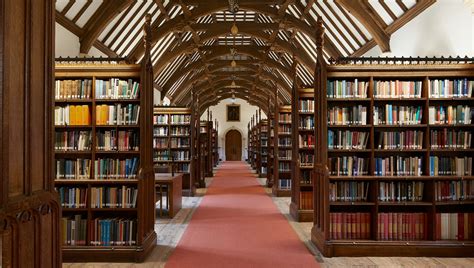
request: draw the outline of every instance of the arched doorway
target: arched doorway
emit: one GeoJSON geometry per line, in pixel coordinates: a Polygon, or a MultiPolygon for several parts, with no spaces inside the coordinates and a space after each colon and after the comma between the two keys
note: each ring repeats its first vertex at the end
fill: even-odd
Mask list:
{"type": "Polygon", "coordinates": [[[242,137],[240,132],[236,130],[231,130],[226,133],[225,140],[225,146],[226,160],[229,161],[241,161],[242,143],[242,137]]]}

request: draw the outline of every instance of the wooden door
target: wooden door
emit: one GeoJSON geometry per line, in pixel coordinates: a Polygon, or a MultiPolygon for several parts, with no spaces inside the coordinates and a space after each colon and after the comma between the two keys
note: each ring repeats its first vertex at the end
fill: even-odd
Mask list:
{"type": "Polygon", "coordinates": [[[228,161],[241,161],[242,143],[242,138],[240,132],[236,130],[229,130],[231,131],[227,132],[225,141],[226,159],[228,161]]]}

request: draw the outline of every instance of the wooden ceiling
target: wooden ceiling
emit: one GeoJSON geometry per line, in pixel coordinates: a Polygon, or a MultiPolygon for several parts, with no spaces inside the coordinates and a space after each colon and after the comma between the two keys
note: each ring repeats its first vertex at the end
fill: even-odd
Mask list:
{"type": "Polygon", "coordinates": [[[189,105],[192,87],[198,95],[204,107],[233,96],[244,99],[263,108],[268,106],[268,101],[277,89],[279,103],[289,103],[295,65],[299,84],[312,86],[316,55],[314,40],[316,22],[320,17],[326,30],[324,54],[326,60],[343,56],[361,56],[376,45],[384,52],[390,51],[390,35],[433,4],[436,0],[153,0],[56,0],[56,21],[80,38],[80,53],[88,54],[92,46],[111,57],[125,57],[138,63],[143,55],[142,30],[145,14],[152,14],[152,58],[155,75],[155,85],[177,105],[189,105]],[[239,31],[235,34],[230,33],[234,23],[239,31]],[[236,64],[232,67],[233,60],[236,64]]]}

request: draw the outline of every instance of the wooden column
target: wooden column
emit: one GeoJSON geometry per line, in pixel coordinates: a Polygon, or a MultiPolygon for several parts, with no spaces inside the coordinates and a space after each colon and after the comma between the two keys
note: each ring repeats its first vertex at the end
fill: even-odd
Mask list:
{"type": "Polygon", "coordinates": [[[317,240],[323,241],[328,238],[329,218],[324,216],[329,214],[328,178],[329,174],[327,166],[327,99],[326,90],[327,76],[326,72],[327,67],[323,56],[324,34],[325,28],[323,27],[322,18],[318,16],[317,26],[315,34],[317,58],[314,79],[315,114],[315,138],[316,142],[315,147],[314,173],[313,180],[314,219],[313,234],[312,238],[314,242],[317,240]],[[316,233],[320,235],[315,236],[316,233]]]}
{"type": "Polygon", "coordinates": [[[0,197],[0,229],[2,253],[2,267],[61,267],[59,219],[61,214],[57,196],[53,187],[53,126],[54,50],[54,18],[55,6],[52,0],[37,1],[29,0],[1,0],[0,5],[0,106],[1,114],[0,121],[2,128],[0,135],[0,168],[1,172],[0,197]]]}

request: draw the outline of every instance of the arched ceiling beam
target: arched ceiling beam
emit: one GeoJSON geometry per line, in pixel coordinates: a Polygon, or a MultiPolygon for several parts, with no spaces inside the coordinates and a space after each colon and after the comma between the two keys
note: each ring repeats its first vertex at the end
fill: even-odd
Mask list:
{"type": "Polygon", "coordinates": [[[356,18],[361,22],[370,33],[380,48],[382,52],[390,52],[390,35],[384,30],[385,26],[380,23],[376,18],[377,15],[369,5],[370,5],[368,1],[339,0],[334,0],[346,9],[356,18]]]}
{"type": "Polygon", "coordinates": [[[83,34],[80,38],[80,53],[87,54],[101,33],[112,20],[121,12],[133,3],[133,0],[122,0],[118,1],[114,0],[104,0],[99,7],[83,27],[83,34]]]}
{"type": "MultiPolygon", "coordinates": [[[[255,59],[241,60],[236,60],[238,67],[241,62],[252,64],[260,64],[263,60],[267,59],[265,63],[269,68],[277,69],[283,73],[289,79],[293,76],[292,71],[288,68],[280,63],[276,61],[264,54],[254,50],[247,51],[252,55],[246,54],[251,57],[255,59]]],[[[211,58],[207,57],[208,61],[209,62],[205,63],[201,61],[197,61],[190,64],[186,66],[182,69],[177,71],[169,78],[167,82],[163,87],[164,91],[163,95],[167,93],[167,92],[174,82],[179,80],[183,76],[189,72],[193,70],[197,69],[203,66],[203,64],[217,64],[224,61],[218,59],[215,57],[211,58]]],[[[230,50],[227,50],[228,54],[220,55],[223,56],[230,55],[230,50]]],[[[236,47],[238,52],[240,47],[236,47]]],[[[212,55],[215,51],[211,51],[212,55]]],[[[230,61],[228,61],[229,65],[230,67],[230,61]]]]}
{"type": "MultiPolygon", "coordinates": [[[[283,81],[279,78],[275,77],[273,73],[264,72],[254,79],[250,78],[256,74],[256,72],[244,72],[243,71],[234,73],[230,72],[217,72],[212,76],[206,78],[212,81],[213,84],[223,81],[227,81],[226,85],[230,85],[232,81],[232,74],[236,77],[235,81],[242,80],[249,82],[250,87],[255,86],[259,88],[266,89],[271,93],[274,89],[275,85],[268,84],[261,78],[266,78],[266,80],[273,81],[282,88],[283,87],[287,92],[291,92],[289,86],[283,81]]],[[[195,90],[202,87],[198,82],[206,79],[205,75],[201,73],[199,76],[183,85],[181,90],[177,90],[178,94],[174,99],[178,101],[182,99],[188,94],[191,89],[191,87],[194,83],[195,90]]],[[[211,84],[207,88],[213,88],[211,84]]]]}
{"type": "Polygon", "coordinates": [[[213,105],[216,105],[221,101],[225,99],[231,98],[233,97],[242,99],[260,108],[266,113],[268,112],[268,100],[257,96],[237,93],[231,94],[233,93],[226,93],[213,97],[215,98],[209,98],[199,104],[200,110],[201,111],[203,111],[209,107],[213,105]]]}
{"type": "MultiPolygon", "coordinates": [[[[200,80],[202,84],[206,79],[206,73],[200,73],[200,74],[183,83],[176,91],[178,94],[174,99],[178,101],[189,92],[193,84],[197,86],[200,80]]],[[[275,76],[275,74],[264,71],[257,77],[259,82],[265,79],[273,81],[282,88],[284,88],[288,93],[291,92],[291,88],[289,87],[287,83],[280,78],[275,76]]],[[[253,72],[243,71],[237,72],[215,72],[212,76],[215,78],[219,76],[223,77],[223,79],[230,79],[233,74],[234,76],[243,79],[246,77],[252,77],[257,73],[253,72]]],[[[270,87],[269,89],[271,93],[274,90],[268,84],[264,84],[270,87]]],[[[255,79],[248,78],[249,82],[255,82],[255,79]]],[[[214,82],[219,81],[218,79],[214,79],[214,81],[214,82]]]]}
{"type": "MultiPolygon", "coordinates": [[[[192,52],[200,50],[207,50],[211,48],[220,47],[218,46],[197,46],[194,40],[190,40],[184,43],[183,43],[159,59],[158,58],[159,64],[154,65],[154,72],[155,76],[165,68],[167,64],[182,54],[189,54],[192,52]]],[[[309,70],[314,70],[315,64],[310,58],[306,51],[293,46],[287,42],[277,39],[272,45],[271,49],[275,51],[284,52],[295,56],[297,60],[309,70]]],[[[216,28],[206,32],[206,33],[199,36],[200,40],[202,43],[220,36],[226,35],[229,33],[229,29],[216,28]]],[[[259,38],[266,41],[270,40],[270,35],[264,33],[254,29],[242,29],[238,31],[240,32],[255,37],[259,38]]],[[[257,48],[266,53],[269,47],[265,46],[262,46],[257,48]]],[[[243,47],[247,47],[255,51],[255,46],[240,46],[243,47]]],[[[228,50],[231,48],[227,46],[221,46],[228,50]]],[[[240,53],[239,49],[237,52],[240,53]]]]}
{"type": "MultiPolygon", "coordinates": [[[[228,3],[224,1],[207,0],[209,1],[200,1],[197,7],[191,11],[191,14],[187,16],[183,15],[177,16],[153,30],[151,39],[153,46],[159,40],[163,38],[176,29],[181,31],[188,26],[192,26],[192,22],[203,16],[228,9],[228,3]]],[[[311,26],[304,22],[289,14],[285,14],[281,17],[277,8],[271,7],[261,2],[259,3],[243,1],[239,1],[239,6],[241,10],[249,10],[264,14],[273,18],[274,19],[280,19],[280,23],[283,28],[288,30],[293,29],[306,34],[311,40],[315,41],[314,30],[311,26]]],[[[340,57],[341,54],[331,41],[327,40],[325,43],[325,49],[331,57],[336,58],[340,57]]],[[[128,58],[133,61],[137,61],[143,54],[143,46],[140,41],[136,46],[136,47],[128,58]]],[[[240,25],[238,22],[237,24],[240,31],[240,25]]],[[[186,0],[182,2],[189,4],[186,0]]],[[[222,23],[215,23],[216,26],[222,23]]]]}

